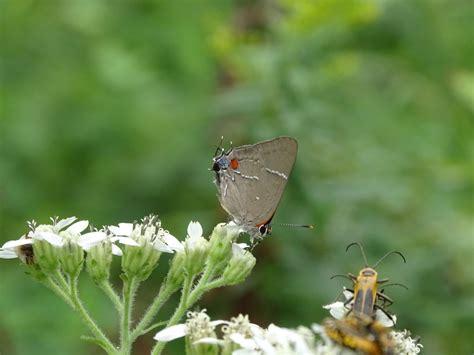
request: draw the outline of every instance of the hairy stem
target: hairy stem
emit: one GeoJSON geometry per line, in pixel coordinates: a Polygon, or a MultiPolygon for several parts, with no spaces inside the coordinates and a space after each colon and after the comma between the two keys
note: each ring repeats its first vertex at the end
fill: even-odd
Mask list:
{"type": "Polygon", "coordinates": [[[140,321],[132,332],[130,338],[132,342],[138,337],[147,332],[147,328],[153,320],[156,315],[164,304],[175,291],[170,286],[165,283],[162,287],[150,306],[149,306],[144,315],[140,321]]]}
{"type": "MultiPolygon", "coordinates": [[[[188,304],[188,298],[190,294],[192,284],[194,277],[187,275],[185,278],[180,301],[178,307],[168,322],[167,327],[177,324],[183,316],[187,310],[189,305],[188,304]]],[[[153,349],[151,353],[152,355],[156,355],[160,354],[164,347],[166,343],[164,342],[158,342],[153,349]]]]}
{"type": "Polygon", "coordinates": [[[137,286],[136,278],[132,278],[128,279],[124,279],[122,296],[123,308],[121,315],[121,345],[120,347],[122,355],[126,355],[130,354],[132,344],[130,334],[131,321],[131,317],[134,299],[135,293],[137,286]]]}
{"type": "Polygon", "coordinates": [[[98,283],[101,288],[111,301],[118,312],[121,315],[123,311],[123,306],[119,296],[117,294],[108,280],[98,283]]]}
{"type": "Polygon", "coordinates": [[[71,301],[74,306],[75,310],[77,310],[85,324],[86,324],[104,350],[109,354],[116,354],[116,349],[89,314],[80,300],[78,291],[77,286],[77,278],[75,278],[70,280],[70,293],[71,301]]]}

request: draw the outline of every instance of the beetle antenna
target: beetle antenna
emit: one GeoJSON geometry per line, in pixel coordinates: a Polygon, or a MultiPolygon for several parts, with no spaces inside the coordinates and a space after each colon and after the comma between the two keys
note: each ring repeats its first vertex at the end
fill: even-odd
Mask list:
{"type": "Polygon", "coordinates": [[[337,277],[341,277],[347,279],[351,281],[353,281],[349,276],[342,274],[337,274],[330,277],[331,280],[337,278],[337,277]]]}
{"type": "Polygon", "coordinates": [[[365,266],[368,267],[368,262],[363,248],[361,244],[357,242],[354,242],[350,244],[346,247],[346,252],[350,249],[348,248],[353,247],[351,246],[356,245],[360,248],[361,252],[362,255],[365,262],[365,266]]]}
{"type": "Polygon", "coordinates": [[[383,289],[384,289],[389,286],[399,286],[405,289],[406,290],[408,290],[408,287],[402,284],[398,283],[392,283],[390,284],[384,285],[380,288],[383,289]]]}
{"type": "Polygon", "coordinates": [[[387,253],[378,260],[372,268],[375,269],[381,261],[382,261],[387,257],[390,255],[395,254],[400,255],[404,262],[405,264],[406,262],[406,260],[402,253],[401,253],[397,251],[391,251],[387,253]]]}

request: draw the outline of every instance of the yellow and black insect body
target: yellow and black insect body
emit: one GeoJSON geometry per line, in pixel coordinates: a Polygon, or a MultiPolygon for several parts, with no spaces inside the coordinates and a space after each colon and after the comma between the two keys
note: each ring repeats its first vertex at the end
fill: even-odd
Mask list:
{"type": "Polygon", "coordinates": [[[360,249],[365,262],[365,267],[359,272],[358,276],[349,273],[348,275],[336,275],[333,277],[340,276],[350,279],[353,283],[353,290],[349,290],[354,295],[346,301],[345,306],[349,305],[349,311],[344,318],[337,320],[331,319],[324,322],[326,334],[335,342],[348,348],[370,355],[388,355],[393,354],[393,343],[390,334],[390,330],[381,323],[375,319],[376,311],[379,308],[394,324],[394,319],[384,308],[390,305],[394,302],[381,291],[378,290],[379,285],[385,284],[389,279],[378,279],[378,274],[375,269],[381,261],[391,254],[399,254],[406,263],[404,256],[399,251],[392,251],[384,255],[373,267],[369,267],[365,253],[362,247],[359,243],[352,243],[347,246],[346,251],[353,245],[357,245],[360,249]]]}
{"type": "MultiPolygon", "coordinates": [[[[392,316],[384,309],[394,303],[393,300],[386,295],[381,291],[378,290],[379,286],[388,282],[388,279],[378,279],[378,274],[375,269],[381,261],[391,254],[396,254],[400,255],[406,264],[406,260],[400,252],[396,251],[390,251],[381,258],[371,267],[369,267],[365,253],[362,247],[359,243],[351,243],[346,247],[346,251],[354,245],[358,245],[360,249],[365,262],[365,267],[359,271],[358,277],[348,272],[347,277],[344,275],[336,275],[332,278],[339,276],[343,276],[350,279],[353,283],[353,290],[348,290],[353,293],[353,297],[347,300],[345,305],[352,304],[350,308],[350,312],[357,316],[364,316],[374,318],[376,309],[379,309],[384,313],[393,321],[392,316]]],[[[405,286],[398,284],[390,284],[393,285],[405,286]]]]}
{"type": "Polygon", "coordinates": [[[390,355],[395,354],[393,350],[394,346],[389,328],[384,327],[381,323],[369,317],[350,315],[340,320],[332,319],[325,320],[324,325],[326,334],[335,342],[343,346],[360,352],[369,355],[390,355]]]}

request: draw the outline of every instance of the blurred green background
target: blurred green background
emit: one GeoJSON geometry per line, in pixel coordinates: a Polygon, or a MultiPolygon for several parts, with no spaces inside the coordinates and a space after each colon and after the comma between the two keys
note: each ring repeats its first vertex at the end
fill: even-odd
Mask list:
{"type": "MultiPolygon", "coordinates": [[[[0,242],[17,238],[25,231],[27,219],[47,223],[50,216],[77,216],[98,226],[135,220],[151,212],[159,213],[166,229],[183,239],[189,220],[199,220],[208,234],[216,223],[228,220],[218,203],[210,171],[211,159],[221,136],[236,146],[287,134],[299,140],[298,160],[274,222],[315,223],[314,231],[274,226],[273,234],[256,249],[258,263],[250,278],[243,284],[210,292],[199,304],[215,319],[228,318],[241,312],[249,313],[253,321],[264,326],[272,322],[289,327],[321,321],[328,313],[320,307],[334,299],[346,281],[328,279],[335,273],[357,272],[364,265],[358,250],[343,251],[348,242],[363,242],[371,263],[393,248],[403,252],[408,262],[392,257],[378,267],[381,276],[407,285],[408,291],[395,287],[386,291],[396,302],[390,309],[399,316],[398,326],[421,336],[425,354],[471,354],[474,350],[474,234],[473,219],[474,7],[472,1],[452,0],[376,0],[146,1],[71,0],[67,1],[5,0],[0,2],[1,30],[1,131],[0,242]]],[[[17,261],[0,261],[0,353],[20,355],[57,353],[98,354],[98,349],[78,339],[88,332],[75,315],[51,293],[29,279],[17,261]]],[[[100,315],[100,322],[111,335],[115,332],[115,312],[102,294],[84,277],[80,288],[88,306],[100,315]]],[[[140,313],[158,289],[168,260],[164,256],[160,268],[141,289],[140,313]]],[[[136,354],[146,354],[152,343],[151,336],[143,336],[135,347],[136,354]]],[[[169,354],[180,354],[180,343],[167,349],[169,354]]]]}

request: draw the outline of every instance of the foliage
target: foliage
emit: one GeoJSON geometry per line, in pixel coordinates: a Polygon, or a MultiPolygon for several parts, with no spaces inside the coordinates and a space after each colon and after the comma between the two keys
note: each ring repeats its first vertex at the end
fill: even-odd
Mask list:
{"type": "MultiPolygon", "coordinates": [[[[362,265],[360,254],[345,254],[344,247],[355,240],[363,243],[372,262],[392,248],[402,251],[409,262],[403,266],[395,259],[388,259],[378,268],[381,275],[408,286],[408,291],[394,288],[389,291],[396,303],[392,306],[406,327],[421,336],[427,354],[466,353],[473,350],[468,338],[474,329],[473,303],[473,216],[472,121],[474,110],[474,56],[472,42],[473,7],[469,2],[436,0],[334,1],[154,2],[59,1],[2,1],[2,78],[1,147],[1,242],[23,235],[25,219],[46,220],[49,215],[94,216],[97,224],[111,224],[119,220],[132,220],[152,212],[158,212],[174,235],[183,237],[182,220],[200,220],[208,234],[213,225],[227,218],[216,201],[209,161],[221,136],[239,146],[280,135],[291,135],[299,140],[299,159],[274,222],[315,223],[314,232],[274,227],[273,235],[256,248],[258,262],[250,279],[240,286],[212,293],[200,302],[216,320],[242,312],[251,314],[253,321],[264,326],[272,322],[290,327],[320,320],[325,315],[320,306],[333,300],[342,285],[328,278],[335,273],[357,272],[362,265]]],[[[17,268],[9,264],[0,272],[0,308],[6,310],[0,318],[0,352],[12,354],[48,353],[67,348],[71,355],[94,351],[76,340],[83,329],[79,322],[49,294],[24,281],[17,268]],[[44,341],[39,336],[46,329],[60,335],[44,341]]],[[[86,286],[82,291],[91,308],[101,309],[105,299],[86,286]]],[[[112,328],[113,315],[103,314],[102,323],[112,328]]]]}

